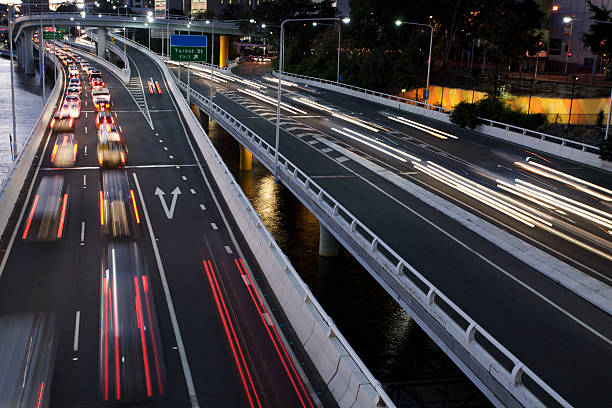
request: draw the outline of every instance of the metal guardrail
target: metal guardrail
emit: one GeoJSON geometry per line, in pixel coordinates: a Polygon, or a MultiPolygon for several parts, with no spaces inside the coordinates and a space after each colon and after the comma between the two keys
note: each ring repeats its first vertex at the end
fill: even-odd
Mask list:
{"type": "MultiPolygon", "coordinates": [[[[432,110],[449,114],[453,110],[406,98],[399,97],[394,95],[379,92],[355,86],[339,82],[313,77],[284,72],[283,72],[282,76],[285,76],[317,82],[333,85],[343,88],[363,93],[369,95],[380,97],[392,101],[412,105],[426,109],[432,110]]],[[[275,75],[279,74],[275,71],[273,71],[275,75]]]]}
{"type": "MultiPolygon", "coordinates": [[[[354,238],[365,251],[371,251],[387,272],[391,274],[417,301],[477,361],[518,400],[524,405],[529,407],[542,405],[536,394],[545,394],[560,406],[567,408],[571,405],[483,328],[406,261],[356,217],[345,208],[318,184],[283,155],[279,154],[280,171],[285,176],[293,179],[306,195],[317,202],[326,214],[354,238]],[[528,389],[523,382],[526,377],[532,388],[534,384],[536,389],[528,389]],[[496,358],[493,354],[504,357],[502,359],[496,358]]],[[[212,110],[214,119],[231,127],[260,150],[269,160],[273,160],[275,149],[252,131],[244,124],[213,102],[212,110]]],[[[190,88],[191,99],[199,102],[208,110],[211,101],[205,96],[190,88]]],[[[186,84],[182,82],[171,72],[174,80],[184,92],[187,88],[186,84]]],[[[325,313],[321,307],[320,313],[325,313]]]]}
{"type": "Polygon", "coordinates": [[[572,148],[578,149],[586,152],[597,153],[600,151],[599,147],[582,143],[572,140],[536,131],[488,119],[478,117],[479,123],[484,126],[488,126],[498,128],[528,136],[539,138],[544,141],[548,141],[572,148]]]}
{"type": "MultiPolygon", "coordinates": [[[[386,407],[394,408],[395,404],[388,396],[380,383],[372,374],[361,360],[348,341],[342,334],[331,318],[325,311],[323,307],[312,293],[310,289],[295,270],[284,254],[266,227],[257,228],[265,238],[264,242],[278,254],[283,255],[275,258],[279,261],[284,263],[284,269],[286,273],[290,274],[293,280],[298,283],[300,288],[305,294],[304,302],[310,302],[315,308],[325,322],[329,327],[331,331],[329,335],[337,338],[362,373],[378,394],[380,400],[384,403],[386,407]]],[[[135,42],[128,40],[128,44],[140,48],[146,53],[152,57],[156,57],[161,61],[161,65],[179,88],[186,89],[186,84],[179,81],[172,71],[168,69],[159,55],[155,54],[147,48],[135,42]]],[[[257,218],[259,225],[263,226],[263,223],[242,191],[238,188],[241,199],[248,212],[252,216],[257,218]]],[[[217,151],[213,149],[215,157],[215,162],[223,166],[223,170],[225,174],[231,174],[217,151]]],[[[214,104],[215,112],[226,112],[214,104]]],[[[246,127],[242,126],[243,130],[248,131],[246,127]]],[[[199,98],[205,98],[199,94],[197,94],[199,98]]],[[[231,180],[230,184],[235,184],[235,181],[231,180]]],[[[193,114],[189,109],[189,114],[193,114]]]]}

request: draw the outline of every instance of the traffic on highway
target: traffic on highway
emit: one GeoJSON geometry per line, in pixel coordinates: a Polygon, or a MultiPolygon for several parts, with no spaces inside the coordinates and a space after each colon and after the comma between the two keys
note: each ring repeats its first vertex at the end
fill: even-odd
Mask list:
{"type": "Polygon", "coordinates": [[[222,407],[315,407],[311,386],[269,308],[268,302],[255,282],[258,269],[247,266],[248,253],[237,245],[227,217],[214,204],[211,190],[197,191],[208,183],[198,157],[189,150],[191,134],[185,133],[182,139],[174,137],[183,123],[157,72],[138,62],[134,69],[142,70],[142,89],[150,108],[161,112],[150,128],[130,91],[106,69],[72,51],[70,45],[46,43],[46,51],[55,55],[64,67],[65,83],[62,97],[50,122],[42,157],[8,249],[0,265],[0,319],[14,329],[0,333],[1,355],[22,356],[28,362],[22,372],[14,369],[17,360],[0,363],[0,405],[29,407],[58,406],[191,406],[212,405],[222,407]],[[181,182],[167,202],[163,193],[175,179],[181,182]],[[22,405],[13,404],[4,396],[20,397],[22,405]],[[19,388],[19,375],[27,381],[28,387],[19,388]],[[194,248],[185,254],[186,242],[194,248]],[[182,189],[189,195],[179,199],[182,189]]]}

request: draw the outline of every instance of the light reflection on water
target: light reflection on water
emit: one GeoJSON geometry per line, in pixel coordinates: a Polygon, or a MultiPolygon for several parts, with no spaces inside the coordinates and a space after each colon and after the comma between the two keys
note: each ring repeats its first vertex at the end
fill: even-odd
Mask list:
{"type": "MultiPolygon", "coordinates": [[[[37,75],[25,75],[23,71],[15,61],[14,83],[15,87],[15,107],[18,149],[20,149],[33,128],[42,109],[41,85],[37,67],[37,75]]],[[[12,164],[10,149],[9,134],[13,132],[12,123],[12,115],[10,69],[10,59],[0,56],[0,185],[4,179],[12,164]]],[[[49,93],[52,85],[48,80],[46,92],[49,93]]]]}
{"type": "Polygon", "coordinates": [[[263,221],[302,278],[307,284],[368,367],[381,382],[451,378],[464,378],[457,368],[417,325],[410,317],[345,249],[341,248],[340,255],[334,258],[318,257],[319,225],[317,219],[282,185],[275,185],[271,174],[254,159],[253,171],[239,171],[238,143],[219,127],[214,124],[209,133],[213,143],[225,161],[263,221]]]}

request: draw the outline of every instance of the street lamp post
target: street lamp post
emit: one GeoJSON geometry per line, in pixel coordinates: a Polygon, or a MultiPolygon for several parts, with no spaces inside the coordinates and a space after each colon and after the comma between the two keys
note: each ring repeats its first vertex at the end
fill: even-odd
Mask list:
{"type": "Polygon", "coordinates": [[[344,21],[347,19],[335,18],[301,18],[299,19],[286,19],[282,21],[280,28],[280,53],[278,81],[277,96],[277,116],[276,121],[275,144],[274,171],[274,182],[278,183],[278,173],[279,151],[280,119],[281,93],[281,85],[284,60],[284,27],[287,22],[314,21],[344,21]]]}
{"type": "Polygon", "coordinates": [[[400,26],[404,24],[413,25],[424,27],[428,27],[430,30],[430,37],[429,52],[427,70],[426,92],[425,101],[428,106],[429,94],[429,90],[431,63],[432,48],[433,38],[433,26],[427,24],[408,22],[397,20],[395,21],[396,26],[400,26]]]}
{"type": "Polygon", "coordinates": [[[574,95],[575,84],[576,82],[579,78],[578,76],[574,76],[573,81],[571,97],[570,104],[568,119],[568,125],[570,125],[572,108],[574,95]]]}
{"type": "Polygon", "coordinates": [[[17,146],[16,141],[17,137],[16,132],[16,125],[15,102],[14,79],[13,35],[13,27],[14,23],[13,19],[14,11],[14,5],[10,3],[8,11],[9,37],[10,54],[11,66],[10,70],[11,86],[12,119],[13,134],[12,138],[11,149],[11,155],[13,160],[15,160],[17,155],[17,146]]]}
{"type": "Polygon", "coordinates": [[[567,49],[565,52],[565,60],[564,73],[567,73],[569,60],[569,55],[571,52],[571,43],[573,31],[573,25],[575,20],[574,18],[569,16],[565,16],[564,18],[563,16],[563,21],[566,25],[570,24],[569,32],[569,36],[567,45],[567,49]]]}
{"type": "MultiPolygon", "coordinates": [[[[214,35],[215,21],[213,17],[211,31],[212,32],[211,37],[211,51],[210,68],[211,72],[210,79],[210,93],[209,114],[209,121],[212,121],[212,113],[213,109],[212,104],[213,93],[214,61],[214,35]]],[[[209,23],[209,20],[206,21],[209,23]]]]}

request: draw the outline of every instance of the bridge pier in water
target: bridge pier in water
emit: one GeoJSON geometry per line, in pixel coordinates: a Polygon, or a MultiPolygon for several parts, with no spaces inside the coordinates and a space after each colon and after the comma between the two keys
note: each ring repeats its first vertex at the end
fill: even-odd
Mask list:
{"type": "Polygon", "coordinates": [[[252,163],[253,161],[252,154],[247,148],[240,144],[239,143],[240,159],[240,170],[244,170],[248,171],[252,170],[252,163]]]}
{"type": "Polygon", "coordinates": [[[325,257],[336,257],[339,253],[339,243],[337,240],[324,225],[319,222],[319,228],[320,232],[319,237],[319,255],[325,257]]]}
{"type": "Polygon", "coordinates": [[[195,104],[191,102],[190,103],[190,107],[192,111],[198,120],[199,123],[203,123],[201,121],[201,113],[199,107],[195,104]]]}
{"type": "Polygon", "coordinates": [[[35,29],[32,28],[24,30],[25,58],[25,75],[35,75],[35,63],[33,49],[33,38],[34,30],[35,29]]]}

